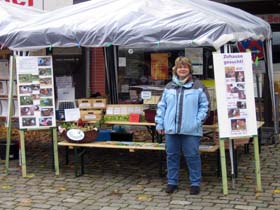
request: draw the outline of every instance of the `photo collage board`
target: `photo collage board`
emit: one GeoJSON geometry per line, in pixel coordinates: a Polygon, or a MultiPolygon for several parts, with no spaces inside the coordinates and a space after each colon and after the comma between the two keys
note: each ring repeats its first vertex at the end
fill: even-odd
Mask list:
{"type": "Polygon", "coordinates": [[[16,58],[17,76],[18,103],[19,115],[19,120],[20,128],[47,128],[56,126],[55,110],[54,91],[53,68],[52,56],[19,56],[16,58]]]}
{"type": "Polygon", "coordinates": [[[254,96],[253,74],[251,57],[251,53],[236,53],[220,54],[216,53],[213,54],[214,60],[214,66],[216,86],[217,103],[218,111],[219,132],[220,138],[257,135],[257,126],[254,96]]]}

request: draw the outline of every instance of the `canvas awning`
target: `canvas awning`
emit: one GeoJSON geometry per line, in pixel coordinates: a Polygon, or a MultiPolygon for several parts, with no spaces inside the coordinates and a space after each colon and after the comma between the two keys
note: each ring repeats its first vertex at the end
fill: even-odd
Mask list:
{"type": "Polygon", "coordinates": [[[8,31],[4,36],[0,36],[0,42],[12,49],[34,49],[50,47],[67,47],[71,46],[102,47],[112,45],[138,47],[154,47],[161,46],[165,47],[184,46],[212,46],[217,49],[230,41],[239,41],[250,38],[261,40],[267,39],[271,37],[271,33],[270,24],[255,16],[236,8],[210,1],[204,0],[144,0],[140,1],[130,0],[93,0],[86,2],[69,6],[46,13],[17,29],[12,32],[8,31]]]}

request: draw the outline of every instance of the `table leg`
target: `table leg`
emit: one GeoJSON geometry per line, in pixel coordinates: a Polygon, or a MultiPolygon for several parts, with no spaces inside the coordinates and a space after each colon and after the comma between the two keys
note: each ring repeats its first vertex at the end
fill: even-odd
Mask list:
{"type": "Polygon", "coordinates": [[[86,151],[86,149],[84,148],[79,147],[75,147],[74,150],[74,156],[75,172],[75,176],[78,177],[83,175],[84,173],[84,155],[86,151]],[[80,168],[79,166],[80,164],[80,168]]]}
{"type": "Polygon", "coordinates": [[[69,148],[67,147],[65,147],[65,164],[68,165],[69,163],[69,148]]]}
{"type": "Polygon", "coordinates": [[[155,127],[153,126],[146,126],[146,127],[148,131],[151,135],[152,139],[152,142],[154,142],[156,133],[155,127]]]}

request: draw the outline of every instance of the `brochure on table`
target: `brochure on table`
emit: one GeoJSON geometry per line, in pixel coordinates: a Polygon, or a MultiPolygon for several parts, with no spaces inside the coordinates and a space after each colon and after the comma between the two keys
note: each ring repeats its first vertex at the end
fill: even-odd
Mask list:
{"type": "Polygon", "coordinates": [[[254,94],[253,75],[251,53],[233,53],[225,54],[213,53],[214,64],[215,82],[218,113],[219,131],[220,138],[226,138],[248,136],[257,135],[257,126],[255,105],[254,94]]]}
{"type": "Polygon", "coordinates": [[[52,127],[56,126],[55,113],[54,89],[53,72],[53,64],[51,56],[22,56],[16,57],[17,77],[18,98],[19,120],[19,124],[20,128],[45,128],[52,127]]]}

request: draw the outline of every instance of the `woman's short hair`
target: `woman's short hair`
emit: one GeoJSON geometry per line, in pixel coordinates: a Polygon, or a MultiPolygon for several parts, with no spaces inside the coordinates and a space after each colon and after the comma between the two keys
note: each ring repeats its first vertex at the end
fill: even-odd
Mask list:
{"type": "Polygon", "coordinates": [[[186,57],[182,56],[181,56],[177,58],[176,58],[174,67],[172,68],[173,72],[173,74],[176,74],[177,68],[182,65],[185,66],[183,65],[187,65],[189,67],[190,71],[191,74],[192,72],[192,63],[190,59],[186,57]]]}

